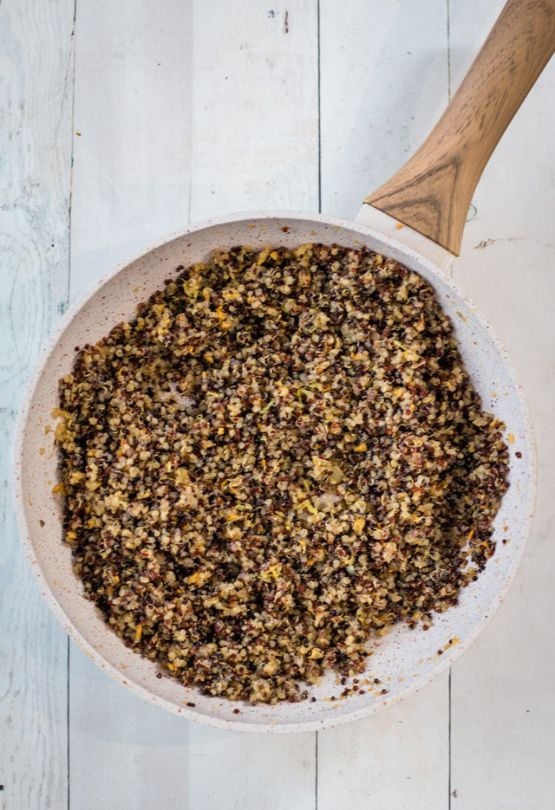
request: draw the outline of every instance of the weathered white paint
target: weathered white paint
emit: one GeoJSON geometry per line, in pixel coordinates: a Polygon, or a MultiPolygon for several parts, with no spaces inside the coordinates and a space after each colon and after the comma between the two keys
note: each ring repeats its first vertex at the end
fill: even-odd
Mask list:
{"type": "Polygon", "coordinates": [[[127,256],[138,254],[143,247],[171,232],[186,228],[188,221],[192,133],[192,101],[194,30],[193,3],[179,0],[124,0],[114,3],[109,0],[82,0],[79,4],[76,28],[76,58],[72,227],[72,266],[71,293],[73,298],[90,289],[100,277],[127,256]]]}
{"type": "MultiPolygon", "coordinates": [[[[470,652],[454,665],[452,680],[452,787],[453,810],[519,810],[523,808],[550,810],[555,806],[555,773],[552,765],[555,740],[555,641],[552,628],[555,604],[552,581],[555,568],[553,485],[555,477],[555,367],[554,363],[555,325],[552,312],[555,295],[555,242],[553,226],[555,209],[555,181],[553,155],[555,65],[552,61],[530,94],[487,167],[474,199],[476,214],[467,225],[461,258],[454,265],[454,279],[472,295],[480,309],[489,317],[510,352],[528,394],[539,459],[539,477],[535,519],[528,548],[515,583],[502,609],[470,652]]],[[[456,86],[503,2],[487,4],[473,0],[451,4],[452,84],[456,86]]]]}
{"type": "Polygon", "coordinates": [[[380,714],[337,729],[321,732],[319,736],[318,787],[318,810],[334,810],[340,801],[345,808],[377,810],[445,810],[448,806],[448,745],[449,725],[448,702],[448,673],[403,703],[380,714]]]}
{"type": "Polygon", "coordinates": [[[194,3],[193,90],[193,127],[191,221],[198,221],[218,214],[267,209],[312,211],[318,207],[318,157],[317,0],[270,0],[266,4],[256,0],[198,0],[194,3]]]}
{"type": "Polygon", "coordinates": [[[420,144],[446,106],[448,95],[447,18],[446,0],[371,0],[350,0],[345,4],[332,0],[320,0],[322,191],[322,207],[325,213],[350,218],[355,216],[364,198],[393,174],[420,144]]]}
{"type": "Polygon", "coordinates": [[[71,123],[73,79],[73,0],[47,4],[37,0],[5,0],[0,7],[0,317],[2,323],[0,345],[0,479],[0,785],[0,806],[9,810],[65,807],[67,786],[67,640],[41,598],[22,554],[15,527],[9,481],[12,431],[28,370],[66,302],[69,264],[68,233],[71,149],[71,123]]]}
{"type": "Polygon", "coordinates": [[[70,740],[70,807],[79,810],[127,810],[133,808],[147,809],[170,805],[179,810],[187,807],[186,798],[190,780],[190,763],[189,724],[180,718],[162,711],[142,700],[110,679],[84,656],[72,642],[69,698],[70,740]]]}
{"type": "MultiPolygon", "coordinates": [[[[232,0],[225,2],[198,0],[194,5],[192,182],[189,214],[192,222],[214,215],[264,208],[316,209],[318,204],[318,134],[317,27],[316,0],[279,0],[265,4],[255,0],[232,0]]],[[[190,808],[255,808],[259,810],[313,810],[316,768],[315,733],[286,738],[243,735],[190,724],[191,745],[189,803],[190,808]]]]}
{"type": "MultiPolygon", "coordinates": [[[[147,242],[162,236],[169,229],[186,228],[190,182],[193,19],[193,5],[178,0],[118,2],[107,0],[79,0],[76,35],[73,197],[71,237],[72,257],[71,296],[75,300],[125,256],[140,251],[147,242]]],[[[70,807],[82,810],[144,810],[161,806],[185,807],[188,787],[188,725],[179,719],[153,708],[115,684],[71,644],[69,705],[70,807]]]]}
{"type": "MultiPolygon", "coordinates": [[[[349,10],[332,0],[321,0],[321,121],[322,211],[353,218],[365,196],[393,173],[421,142],[448,101],[447,24],[447,4],[433,0],[420,0],[416,3],[369,3],[364,0],[349,3],[349,10]]],[[[355,810],[379,808],[383,810],[445,810],[448,799],[449,741],[448,727],[449,713],[448,676],[444,676],[398,707],[345,728],[323,732],[319,736],[319,810],[330,810],[339,803],[355,810]]]]}
{"type": "MultiPolygon", "coordinates": [[[[124,256],[139,252],[145,244],[186,227],[188,220],[237,208],[273,206],[311,208],[317,204],[317,175],[316,14],[306,15],[306,2],[265,9],[256,3],[166,2],[159,5],[81,1],[78,16],[75,124],[75,155],[72,230],[72,297],[82,293],[124,256]]],[[[257,806],[262,793],[274,807],[281,790],[283,772],[287,770],[299,793],[298,808],[312,807],[314,791],[314,735],[289,740],[250,739],[199,727],[150,707],[108,680],[78,651],[72,647],[70,703],[71,806],[93,810],[155,807],[167,802],[176,807],[257,806]],[[236,779],[213,778],[215,773],[228,773],[231,758],[236,779]],[[242,777],[257,756],[256,778],[242,777]]]]}
{"type": "Polygon", "coordinates": [[[243,734],[231,731],[210,728],[196,724],[190,724],[190,753],[189,762],[190,784],[186,807],[192,810],[211,810],[215,808],[223,810],[297,810],[313,810],[315,806],[315,787],[316,735],[312,733],[284,737],[271,735],[243,734]]]}
{"type": "MultiPolygon", "coordinates": [[[[147,3],[80,0],[78,10],[75,151],[71,294],[80,295],[111,265],[192,218],[242,209],[274,207],[315,210],[318,204],[317,99],[317,9],[315,0],[262,5],[251,0],[147,3]]],[[[550,761],[555,725],[552,680],[554,649],[547,617],[552,615],[549,483],[553,476],[553,371],[547,357],[554,337],[551,321],[554,207],[551,151],[553,71],[550,67],[506,135],[481,184],[455,275],[494,323],[510,349],[529,394],[540,440],[540,487],[536,530],[518,581],[500,613],[471,651],[455,666],[452,684],[452,808],[552,808],[555,791],[550,761]]],[[[248,736],[199,727],[155,710],[111,682],[72,648],[70,695],[71,808],[95,808],[211,807],[330,807],[347,801],[354,808],[448,808],[448,700],[446,678],[383,715],[319,735],[318,790],[315,794],[315,735],[287,738],[248,736]]],[[[446,90],[448,2],[451,81],[455,87],[502,4],[433,0],[337,3],[320,0],[322,209],[328,214],[355,215],[362,197],[392,172],[418,143],[444,106],[446,90]]],[[[23,124],[24,136],[14,142],[4,128],[0,249],[10,260],[2,265],[5,321],[13,325],[2,365],[2,415],[7,435],[27,368],[66,295],[71,65],[72,6],[3,0],[0,92],[13,103],[6,113],[13,129],[23,124]]],[[[8,809],[66,807],[65,642],[30,585],[9,521],[2,548],[0,619],[0,784],[7,786],[0,799],[8,809]]]]}

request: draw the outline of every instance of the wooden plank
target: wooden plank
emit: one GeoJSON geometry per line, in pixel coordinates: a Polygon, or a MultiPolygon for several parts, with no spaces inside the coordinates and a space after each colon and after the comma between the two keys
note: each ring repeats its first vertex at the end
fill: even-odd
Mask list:
{"type": "Polygon", "coordinates": [[[189,723],[144,701],[123,688],[90,662],[77,648],[73,647],[71,654],[70,693],[70,807],[78,810],[125,809],[152,810],[159,807],[171,807],[180,810],[189,806],[186,801],[189,785],[189,723]]]}
{"type": "MultiPolygon", "coordinates": [[[[72,295],[87,289],[112,263],[185,225],[189,212],[193,220],[241,207],[291,206],[300,207],[317,204],[316,14],[306,13],[307,3],[288,4],[287,27],[284,7],[240,2],[194,4],[190,3],[168,2],[154,8],[149,4],[82,1],[79,5],[75,118],[76,144],[72,240],[73,256],[72,295]],[[310,116],[296,109],[300,103],[312,105],[310,116]],[[191,194],[189,180],[192,143],[194,167],[191,194]],[[282,145],[279,159],[271,153],[282,145]]],[[[214,807],[285,806],[284,772],[294,785],[297,808],[312,807],[314,798],[314,735],[305,735],[292,740],[226,733],[189,723],[150,707],[112,683],[75,650],[71,654],[71,806],[87,809],[151,808],[171,801],[172,807],[214,807]]]]}
{"type": "Polygon", "coordinates": [[[447,105],[448,70],[446,45],[447,19],[445,0],[419,0],[411,3],[350,1],[347,14],[345,7],[331,0],[320,0],[321,31],[321,92],[322,192],[324,213],[350,218],[356,215],[364,198],[392,175],[421,143],[447,105]]]}
{"type": "MultiPolygon", "coordinates": [[[[363,0],[349,3],[349,12],[331,0],[321,0],[321,73],[322,211],[351,219],[358,210],[364,197],[395,171],[423,139],[447,103],[448,76],[446,4],[440,0],[421,0],[417,3],[368,3],[363,0]]],[[[448,807],[449,739],[448,731],[449,715],[448,679],[447,674],[397,707],[349,726],[319,734],[318,799],[319,810],[330,810],[340,803],[353,808],[392,810],[443,809],[448,807]]]]}
{"type": "Polygon", "coordinates": [[[317,70],[317,0],[278,1],[262,4],[256,0],[232,0],[223,4],[215,0],[195,4],[193,170],[191,196],[191,219],[197,220],[218,214],[259,209],[318,210],[318,93],[317,70]]]}
{"type": "Polygon", "coordinates": [[[318,810],[334,810],[340,800],[343,806],[357,810],[414,810],[447,809],[448,803],[448,674],[444,674],[438,680],[400,704],[365,720],[319,733],[318,794],[318,810]]]}
{"type": "MultiPolygon", "coordinates": [[[[287,208],[317,210],[318,200],[317,3],[301,0],[260,3],[255,0],[231,0],[225,4],[211,0],[195,5],[193,149],[191,220],[242,210],[287,208]]],[[[197,810],[243,808],[313,810],[315,799],[315,734],[276,737],[225,732],[192,724],[190,728],[189,806],[197,810]]]]}
{"type": "MultiPolygon", "coordinates": [[[[500,611],[473,647],[453,668],[452,691],[452,807],[458,810],[477,810],[483,808],[551,810],[555,804],[555,774],[552,766],[555,731],[555,705],[553,699],[553,672],[555,668],[555,644],[549,619],[555,611],[551,573],[554,568],[552,482],[555,475],[555,435],[554,431],[555,369],[552,361],[555,332],[551,306],[555,296],[553,224],[555,216],[555,188],[553,182],[552,144],[555,118],[552,102],[555,85],[555,64],[550,64],[508,130],[486,170],[474,198],[475,213],[466,230],[461,259],[455,264],[454,277],[495,327],[514,362],[528,397],[537,443],[540,473],[535,517],[527,550],[514,584],[500,611]]],[[[478,48],[503,3],[485,4],[472,0],[462,6],[451,4],[452,75],[455,87],[474,52],[478,48]]]]}
{"type": "MultiPolygon", "coordinates": [[[[190,173],[190,129],[192,37],[192,4],[166,0],[154,4],[145,0],[126,0],[115,4],[107,0],[79,0],[76,37],[75,136],[72,231],[72,297],[82,294],[117,263],[187,226],[190,173]]],[[[160,806],[185,807],[188,786],[187,765],[188,725],[183,720],[151,706],[114,683],[72,645],[70,675],[70,771],[71,806],[83,810],[138,810],[160,806]]]]}
{"type": "Polygon", "coordinates": [[[74,297],[89,289],[114,266],[187,227],[188,221],[190,178],[193,33],[193,3],[176,0],[161,0],[157,4],[144,0],[123,0],[115,4],[107,0],[83,0],[79,4],[76,36],[77,44],[73,202],[72,223],[72,269],[71,292],[74,297]]]}
{"type": "Polygon", "coordinates": [[[188,807],[194,810],[236,810],[308,810],[313,810],[315,803],[315,735],[311,733],[284,736],[280,735],[241,734],[237,732],[222,731],[191,724],[189,768],[190,787],[188,807]]]}
{"type": "Polygon", "coordinates": [[[0,345],[0,431],[2,437],[0,507],[0,754],[0,805],[8,810],[66,807],[67,789],[67,727],[66,704],[67,678],[67,640],[40,596],[22,552],[15,524],[10,488],[10,438],[30,367],[66,303],[68,276],[68,234],[71,152],[71,123],[73,76],[73,0],[44,5],[40,0],[5,0],[0,9],[0,256],[2,283],[0,287],[0,317],[4,325],[0,345]]]}

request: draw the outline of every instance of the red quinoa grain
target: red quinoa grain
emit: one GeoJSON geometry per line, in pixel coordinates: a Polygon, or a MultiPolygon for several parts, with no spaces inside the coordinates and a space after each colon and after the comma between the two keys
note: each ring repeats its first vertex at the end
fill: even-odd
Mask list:
{"type": "Polygon", "coordinates": [[[110,626],[132,649],[159,663],[164,672],[207,695],[263,703],[302,700],[327,668],[346,676],[364,671],[369,643],[396,623],[429,624],[433,613],[456,605],[460,590],[475,578],[493,552],[492,524],[507,486],[508,452],[502,438],[502,424],[483,409],[462,362],[451,325],[428,282],[394,261],[367,250],[312,244],[293,249],[279,248],[256,251],[246,247],[216,252],[206,261],[183,270],[141,306],[131,322],[118,325],[99,343],[79,348],[72,372],[60,382],[60,419],[56,433],[61,460],[60,492],[64,495],[64,531],[87,596],[97,604],[110,626]]]}

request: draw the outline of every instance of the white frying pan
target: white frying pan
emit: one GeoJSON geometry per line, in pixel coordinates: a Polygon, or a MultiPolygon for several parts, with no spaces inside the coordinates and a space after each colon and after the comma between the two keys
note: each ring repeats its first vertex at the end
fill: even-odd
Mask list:
{"type": "Polygon", "coordinates": [[[466,213],[477,181],[500,136],[553,52],[555,33],[555,0],[510,0],[450,106],[422,147],[391,181],[366,200],[355,224],[312,214],[268,213],[207,222],[186,232],[113,272],[84,303],[67,315],[33,378],[18,435],[16,468],[19,512],[26,551],[45,597],[69,634],[93,661],[119,681],[152,702],[184,716],[220,726],[268,732],[304,731],[338,724],[379,710],[421,687],[446,668],[473,641],[502,600],[522,555],[532,510],[535,474],[534,454],[526,410],[510,364],[494,334],[445,273],[459,246],[466,213]],[[368,660],[366,693],[332,701],[342,690],[331,673],[311,692],[317,701],[273,706],[250,706],[202,696],[167,677],[156,678],[157,667],[125,647],[104,622],[92,603],[83,597],[81,585],[72,570],[70,549],[62,543],[61,505],[51,491],[57,477],[57,455],[53,444],[51,411],[57,404],[58,379],[70,371],[76,347],[102,338],[116,323],[132,318],[137,304],[155,291],[179,264],[186,265],[204,259],[212,249],[247,243],[258,248],[269,245],[295,246],[308,241],[367,247],[394,258],[421,274],[433,285],[444,308],[453,321],[464,359],[485,406],[507,425],[506,436],[511,451],[510,486],[495,524],[496,553],[478,580],[463,591],[459,605],[436,618],[429,632],[400,625],[376,643],[368,660]]]}

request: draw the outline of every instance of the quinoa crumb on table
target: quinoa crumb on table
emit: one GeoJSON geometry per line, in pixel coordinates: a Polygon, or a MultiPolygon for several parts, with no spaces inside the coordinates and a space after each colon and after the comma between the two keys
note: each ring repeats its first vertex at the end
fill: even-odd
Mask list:
{"type": "Polygon", "coordinates": [[[449,318],[443,312],[430,285],[417,274],[369,250],[310,244],[293,249],[234,247],[184,270],[139,307],[133,321],[116,326],[105,339],[77,351],[73,372],[61,380],[56,439],[61,457],[61,479],[56,488],[64,498],[64,534],[86,593],[125,643],[159,664],[162,670],[205,694],[253,702],[298,701],[328,668],[350,678],[364,670],[371,641],[399,621],[429,624],[434,613],[456,604],[460,590],[479,574],[494,551],[491,526],[508,485],[508,450],[502,438],[503,424],[485,411],[463,365],[449,318]]]}

